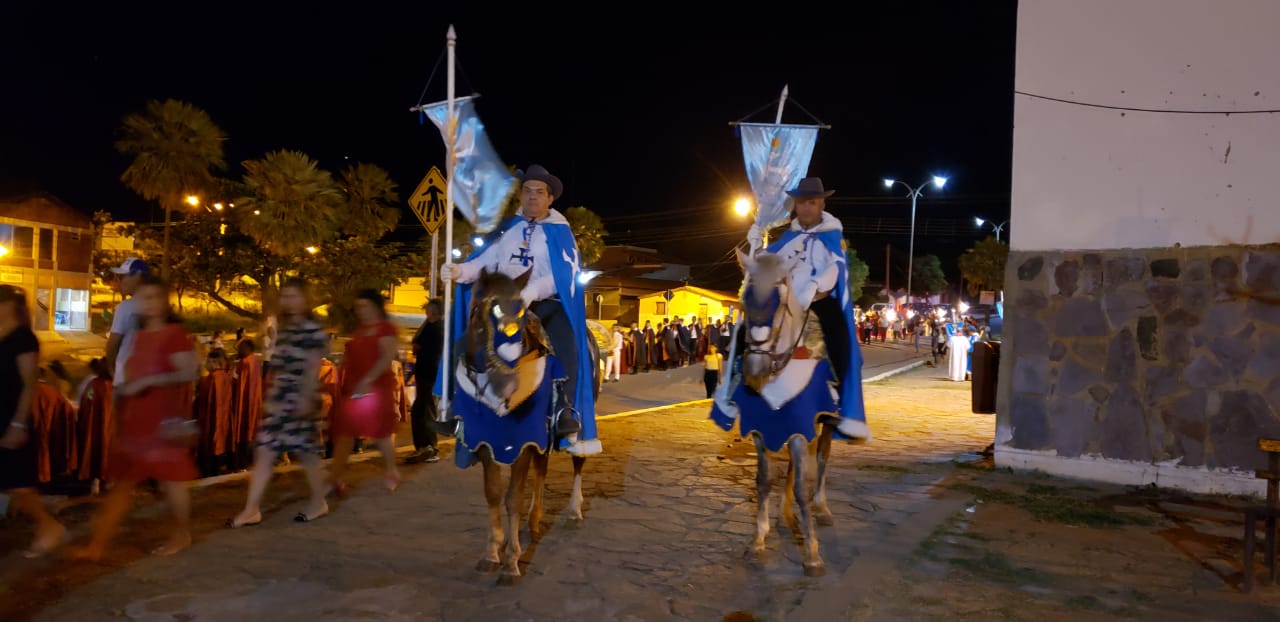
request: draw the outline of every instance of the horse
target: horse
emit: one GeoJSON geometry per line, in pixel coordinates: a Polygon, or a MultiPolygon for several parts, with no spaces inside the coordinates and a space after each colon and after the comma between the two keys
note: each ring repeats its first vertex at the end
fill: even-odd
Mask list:
{"type": "MultiPolygon", "coordinates": [[[[712,419],[726,429],[731,429],[736,409],[740,435],[752,437],[757,455],[757,516],[755,537],[745,554],[758,559],[763,555],[770,526],[768,503],[770,491],[769,454],[787,448],[790,454],[781,513],[803,550],[803,569],[806,576],[825,575],[815,524],[830,525],[835,524],[827,503],[825,477],[838,409],[834,378],[826,356],[819,320],[793,296],[789,266],[777,255],[762,252],[753,258],[738,251],[738,259],[745,276],[739,300],[745,313],[731,357],[741,360],[741,385],[727,388],[723,395],[733,402],[728,405],[718,398],[713,406],[712,419]],[[792,505],[798,504],[801,516],[797,519],[792,505]],[[816,458],[816,469],[809,458],[816,458]]],[[[735,360],[726,366],[732,371],[735,360]]]]}
{"type": "MultiPolygon", "coordinates": [[[[537,316],[527,311],[520,295],[529,280],[529,271],[514,280],[498,273],[483,272],[475,283],[468,327],[455,371],[456,388],[453,408],[462,420],[455,457],[458,465],[466,468],[478,460],[483,466],[485,496],[489,512],[490,527],[485,556],[477,563],[477,570],[485,573],[502,570],[498,583],[509,586],[520,579],[519,560],[523,553],[520,543],[520,514],[525,484],[532,467],[535,487],[527,521],[532,540],[537,538],[543,513],[543,496],[550,454],[555,442],[550,424],[553,414],[562,413],[564,371],[549,345],[537,316]],[[509,478],[504,487],[501,466],[510,465],[509,478]],[[503,517],[504,503],[506,512],[505,529],[503,517]]],[[[586,457],[573,456],[574,479],[569,508],[570,517],[579,524],[583,521],[582,474],[586,457]]],[[[598,347],[589,349],[593,371],[598,365],[598,347]]],[[[592,382],[598,396],[598,373],[585,380],[592,382]]]]}

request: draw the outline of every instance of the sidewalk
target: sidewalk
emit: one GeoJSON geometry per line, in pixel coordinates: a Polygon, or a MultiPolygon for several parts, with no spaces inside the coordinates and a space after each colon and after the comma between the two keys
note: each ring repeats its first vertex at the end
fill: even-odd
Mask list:
{"type": "MultiPolygon", "coordinates": [[[[26,528],[0,530],[0,619],[87,620],[239,620],[262,617],[277,622],[293,620],[719,620],[736,611],[760,620],[935,619],[1269,619],[1280,600],[1280,589],[1260,585],[1251,597],[1236,593],[1230,555],[1238,552],[1239,524],[1213,509],[1232,500],[1181,497],[1156,491],[1128,491],[994,471],[976,455],[992,441],[994,417],[969,413],[969,384],[941,380],[941,371],[924,368],[864,387],[874,443],[834,446],[829,478],[831,507],[837,524],[818,530],[828,576],[804,578],[796,545],[778,516],[775,485],[773,527],[764,564],[755,567],[741,557],[754,529],[754,452],[707,422],[705,405],[682,406],[600,422],[605,454],[588,460],[584,482],[586,522],[576,527],[565,514],[572,469],[563,455],[552,457],[542,538],[531,542],[525,529],[524,581],[515,587],[497,587],[496,576],[475,572],[487,532],[480,469],[457,470],[448,462],[404,468],[405,484],[394,496],[381,491],[374,463],[356,465],[357,493],[320,522],[299,526],[290,519],[306,500],[301,474],[283,474],[267,494],[264,525],[230,532],[219,526],[243,504],[244,483],[211,486],[194,491],[196,544],[175,558],[149,558],[143,552],[163,537],[164,508],[145,498],[111,558],[101,565],[21,560],[26,528]]],[[[74,508],[61,517],[83,538],[87,508],[74,508]]],[[[780,483],[786,463],[774,461],[771,475],[780,483]]]]}

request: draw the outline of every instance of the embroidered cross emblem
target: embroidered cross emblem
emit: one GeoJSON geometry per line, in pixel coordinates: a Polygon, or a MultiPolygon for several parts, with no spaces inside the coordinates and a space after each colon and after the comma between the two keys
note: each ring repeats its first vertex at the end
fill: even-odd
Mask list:
{"type": "Polygon", "coordinates": [[[523,246],[519,248],[519,254],[513,254],[509,256],[512,263],[519,262],[523,268],[530,266],[534,258],[529,253],[529,249],[523,246]]]}

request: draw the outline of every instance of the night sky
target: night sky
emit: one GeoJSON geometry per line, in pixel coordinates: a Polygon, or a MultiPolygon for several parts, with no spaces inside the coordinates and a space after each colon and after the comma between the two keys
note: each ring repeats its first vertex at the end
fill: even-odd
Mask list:
{"type": "MultiPolygon", "coordinates": [[[[47,190],[86,212],[106,208],[123,221],[157,219],[159,211],[122,186],[117,178],[128,162],[112,149],[122,116],[141,109],[146,99],[179,98],[204,108],[230,137],[226,146],[231,175],[240,176],[239,163],[280,147],[304,151],[334,172],[357,160],[385,166],[407,196],[430,165],[443,165],[443,146],[435,128],[408,111],[427,86],[426,102],[445,97],[443,63],[428,86],[428,75],[443,53],[445,31],[451,22],[459,32],[459,95],[480,92],[478,108],[493,141],[506,163],[524,167],[542,163],[566,182],[558,207],[585,205],[604,216],[611,242],[655,246],[697,265],[695,273],[715,281],[734,280],[732,263],[715,264],[744,235],[746,225],[728,213],[733,198],[748,191],[739,144],[728,124],[760,108],[755,121],[772,121],[772,106],[785,83],[795,101],[832,128],[821,133],[809,172],[838,192],[827,208],[846,222],[846,234],[871,266],[873,278],[883,276],[885,243],[893,245],[893,280],[905,280],[909,201],[882,187],[886,174],[914,183],[938,173],[951,179],[944,192],[919,202],[916,254],[937,253],[953,271],[954,258],[980,236],[971,220],[977,215],[1001,222],[1009,217],[1015,1],[834,3],[827,6],[780,2],[772,12],[696,5],[598,4],[587,12],[553,11],[530,3],[511,10],[469,1],[461,11],[435,8],[444,2],[373,8],[374,3],[307,4],[293,10],[266,8],[267,3],[229,10],[230,3],[168,4],[169,12],[129,12],[116,6],[78,10],[73,24],[65,11],[0,8],[0,193],[47,190]],[[701,18],[681,12],[685,6],[710,14],[701,18]]],[[[408,209],[394,237],[402,242],[423,235],[408,209]]],[[[787,106],[786,122],[810,122],[797,106],[787,106]]]]}

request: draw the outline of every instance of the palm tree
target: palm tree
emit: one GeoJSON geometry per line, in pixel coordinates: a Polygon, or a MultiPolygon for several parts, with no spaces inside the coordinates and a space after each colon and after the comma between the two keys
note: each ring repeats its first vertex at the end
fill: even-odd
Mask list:
{"type": "MultiPolygon", "coordinates": [[[[301,152],[281,150],[269,153],[261,159],[243,162],[245,173],[243,183],[244,196],[236,200],[241,230],[272,254],[290,264],[292,258],[300,258],[308,247],[317,247],[338,237],[346,204],[342,190],[329,172],[319,168],[314,160],[301,152]]],[[[274,306],[278,274],[272,274],[262,283],[264,311],[274,306]]]]}
{"type": "Polygon", "coordinates": [[[564,213],[564,217],[568,220],[580,253],[580,262],[582,266],[587,266],[600,258],[605,248],[605,238],[608,234],[599,216],[588,208],[579,206],[568,208],[564,213]]]}
{"type": "Polygon", "coordinates": [[[226,136],[205,111],[185,102],[170,99],[162,101],[148,101],[143,112],[125,116],[120,139],[114,145],[122,155],[133,156],[133,161],[121,176],[121,182],[147,200],[157,200],[165,211],[162,275],[168,279],[171,262],[169,247],[171,211],[181,206],[186,196],[209,190],[217,183],[212,171],[225,168],[223,146],[226,136]]]}
{"type": "Polygon", "coordinates": [[[374,240],[395,228],[399,221],[401,213],[397,205],[399,201],[397,186],[384,169],[375,165],[359,163],[346,169],[341,173],[340,183],[347,200],[347,209],[341,228],[342,234],[374,240]]]}

